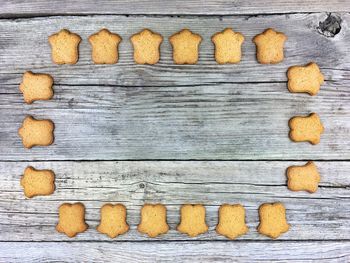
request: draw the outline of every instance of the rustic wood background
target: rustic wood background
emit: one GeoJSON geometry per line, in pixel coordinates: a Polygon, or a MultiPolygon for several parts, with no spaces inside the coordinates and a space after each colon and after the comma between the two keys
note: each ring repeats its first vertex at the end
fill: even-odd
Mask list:
{"type": "Polygon", "coordinates": [[[149,262],[162,261],[191,262],[195,261],[240,262],[350,262],[350,2],[345,0],[317,1],[313,0],[293,1],[217,1],[180,0],[166,1],[77,1],[19,1],[2,0],[0,6],[0,262],[149,262]],[[318,62],[326,80],[317,97],[289,93],[286,87],[286,70],[290,65],[318,62]],[[255,47],[251,39],[269,26],[283,32],[289,37],[285,49],[285,61],[276,65],[259,65],[255,59],[255,47]],[[24,149],[16,131],[27,114],[53,120],[55,124],[55,143],[49,147],[24,149]],[[213,58],[213,47],[210,36],[229,26],[244,34],[243,59],[239,65],[217,65],[213,58]],[[291,229],[276,241],[257,234],[258,208],[261,203],[279,201],[285,204],[291,229]],[[72,66],[60,66],[52,64],[47,36],[65,27],[82,37],[79,62],[72,66]],[[232,242],[215,233],[218,207],[223,203],[241,203],[247,210],[248,234],[232,242]],[[136,65],[133,61],[129,36],[147,27],[164,36],[160,62],[154,66],[136,65]],[[122,35],[119,63],[114,65],[93,65],[90,56],[91,48],[86,38],[103,27],[122,35]],[[173,65],[168,36],[186,27],[203,36],[198,65],[173,65]],[[52,74],[55,80],[54,100],[25,105],[18,86],[25,70],[52,74]],[[99,208],[108,201],[126,204],[131,231],[115,239],[110,239],[94,230],[99,221],[99,208]],[[26,199],[19,184],[20,175],[28,164],[40,169],[52,169],[56,174],[56,192],[51,196],[26,199]],[[171,229],[168,234],[152,239],[137,232],[140,207],[146,202],[161,202],[168,207],[168,219],[171,229]],[[288,121],[292,116],[317,112],[326,128],[319,145],[291,142],[288,137],[288,121]],[[84,202],[89,230],[72,239],[56,232],[57,210],[61,202],[84,202]],[[313,159],[319,168],[322,178],[319,191],[313,194],[287,190],[285,171],[288,166],[302,164],[313,159]],[[190,238],[175,231],[179,218],[179,208],[182,203],[203,203],[206,207],[209,232],[196,238],[190,238]]]}

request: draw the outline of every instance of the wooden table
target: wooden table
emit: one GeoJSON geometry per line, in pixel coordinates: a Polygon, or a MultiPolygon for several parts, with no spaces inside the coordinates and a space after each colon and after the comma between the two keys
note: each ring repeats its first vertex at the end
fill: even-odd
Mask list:
{"type": "Polygon", "coordinates": [[[346,0],[317,1],[313,0],[281,1],[202,1],[193,0],[183,1],[92,1],[19,1],[3,0],[0,6],[0,262],[104,262],[205,261],[280,262],[350,262],[350,3],[346,0]],[[312,61],[318,63],[327,80],[317,96],[289,93],[286,86],[286,70],[290,65],[303,64],[312,61]],[[217,65],[213,58],[213,46],[209,37],[228,26],[244,34],[243,59],[238,65],[217,65]],[[55,124],[55,141],[53,146],[24,149],[16,132],[27,114],[53,120],[55,124]],[[285,46],[285,61],[276,65],[261,65],[256,62],[253,37],[270,26],[289,36],[285,46]],[[52,64],[47,37],[63,28],[67,28],[82,37],[79,62],[71,67],[52,64]],[[280,201],[285,204],[291,229],[276,241],[257,234],[259,204],[280,201]],[[249,233],[232,242],[215,233],[218,208],[222,203],[239,203],[245,206],[249,233]],[[91,48],[86,38],[103,27],[122,35],[119,63],[114,65],[93,65],[90,55],[91,48]],[[134,64],[129,37],[145,27],[164,35],[160,62],[154,66],[134,64]],[[168,36],[186,27],[203,36],[198,65],[173,65],[168,36]],[[53,100],[26,105],[18,88],[22,75],[27,70],[52,74],[55,81],[55,95],[53,100]],[[326,129],[320,144],[294,143],[288,138],[288,120],[295,115],[302,115],[317,111],[326,129]],[[95,230],[100,218],[99,208],[110,201],[126,204],[131,231],[115,239],[110,239],[95,230]],[[71,239],[55,231],[58,207],[61,203],[81,201],[86,205],[86,220],[90,227],[87,231],[71,239]],[[56,190],[53,195],[26,199],[18,180],[28,164],[40,169],[52,169],[56,174],[56,190]],[[145,202],[166,204],[170,232],[152,240],[136,231],[140,208],[145,202]],[[292,192],[287,189],[285,171],[288,166],[301,164],[314,159],[322,177],[318,193],[292,192]],[[203,203],[207,210],[208,233],[192,239],[174,230],[179,221],[179,207],[185,203],[203,203]]]}

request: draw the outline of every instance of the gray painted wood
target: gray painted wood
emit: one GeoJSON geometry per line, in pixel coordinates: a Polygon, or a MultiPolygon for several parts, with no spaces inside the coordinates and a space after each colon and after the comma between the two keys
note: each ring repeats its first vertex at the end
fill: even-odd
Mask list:
{"type": "Polygon", "coordinates": [[[279,240],[350,240],[350,180],[348,173],[350,166],[349,162],[316,162],[322,178],[318,192],[311,194],[303,192],[290,192],[286,186],[286,168],[291,165],[303,164],[305,162],[188,162],[144,162],[128,162],[0,162],[0,169],[0,241],[118,241],[153,240],[137,232],[136,228],[139,221],[140,208],[145,203],[163,203],[168,208],[168,220],[171,230],[166,234],[154,240],[227,240],[216,234],[217,215],[219,206],[224,203],[241,203],[246,209],[246,220],[250,230],[247,234],[239,238],[239,240],[270,240],[269,238],[259,235],[256,230],[258,223],[258,208],[262,203],[280,201],[285,204],[287,211],[287,219],[291,226],[290,231],[279,238],[279,240]],[[52,169],[56,174],[56,192],[50,196],[26,199],[18,180],[29,163],[38,169],[52,169]],[[57,212],[59,205],[65,202],[78,202],[83,202],[86,207],[86,219],[91,229],[72,239],[56,232],[55,228],[58,218],[57,212]],[[100,218],[99,210],[102,204],[119,202],[124,204],[128,211],[128,219],[131,229],[128,233],[115,239],[111,239],[95,230],[100,218]],[[206,219],[210,231],[193,239],[174,230],[179,222],[179,209],[183,203],[203,203],[208,211],[206,219]]]}
{"type": "Polygon", "coordinates": [[[49,17],[30,19],[4,19],[0,21],[0,54],[1,58],[0,71],[0,83],[18,85],[24,71],[29,70],[51,73],[57,83],[72,85],[94,85],[145,86],[162,86],[211,84],[253,82],[279,82],[286,81],[286,71],[289,66],[314,61],[319,64],[327,80],[341,81],[350,79],[350,35],[348,26],[350,22],[350,14],[346,13],[334,14],[334,24],[342,19],[340,32],[333,37],[326,37],[327,30],[320,33],[319,24],[327,19],[327,13],[317,13],[315,14],[301,14],[262,16],[195,17],[166,17],[122,16],[49,17]],[[285,47],[285,53],[286,59],[282,63],[275,65],[262,65],[257,63],[255,57],[255,46],[251,39],[268,27],[272,27],[285,33],[288,37],[285,47]],[[213,58],[214,47],[210,39],[213,34],[226,28],[231,27],[243,33],[246,39],[243,45],[243,55],[242,62],[236,65],[218,65],[213,58]],[[67,28],[79,34],[83,40],[80,46],[80,58],[78,64],[71,66],[59,66],[51,63],[51,52],[47,37],[63,28],[67,28]],[[87,40],[88,36],[101,29],[104,26],[122,36],[123,40],[120,45],[120,63],[113,65],[93,65],[91,59],[91,48],[87,40]],[[163,35],[164,41],[161,47],[161,58],[159,63],[153,66],[136,65],[133,60],[133,53],[129,36],[147,27],[163,35]],[[168,40],[168,36],[186,27],[203,36],[203,41],[200,47],[200,57],[197,65],[174,65],[172,59],[172,51],[168,40]]]}
{"type": "Polygon", "coordinates": [[[25,242],[17,243],[9,242],[11,243],[0,243],[0,261],[7,262],[19,262],[23,263],[30,262],[70,262],[74,261],[85,262],[167,262],[245,262],[249,263],[258,262],[290,262],[294,263],[311,262],[346,262],[350,261],[350,242],[210,242],[173,242],[169,243],[151,242],[130,242],[114,244],[103,242],[75,243],[62,242],[58,243],[29,243],[25,242]]]}
{"type": "Polygon", "coordinates": [[[18,162],[18,160],[123,159],[310,159],[349,160],[349,101],[350,59],[349,2],[341,0],[323,2],[311,0],[297,1],[213,1],[172,1],[107,1],[69,1],[69,5],[61,1],[5,1],[1,2],[0,17],[51,16],[41,18],[0,20],[0,160],[13,160],[0,163],[0,262],[69,262],[73,261],[96,262],[118,261],[129,262],[177,261],[262,262],[345,262],[350,261],[349,248],[349,162],[317,162],[322,178],[320,190],[315,194],[289,192],[286,187],[285,170],[289,165],[304,163],[287,161],[187,162],[18,162]],[[56,126],[56,143],[51,147],[24,151],[15,132],[25,114],[54,119],[56,126]],[[290,94],[286,91],[286,71],[289,66],[316,61],[327,78],[318,97],[290,94]],[[286,123],[292,115],[310,112],[319,112],[327,130],[320,145],[294,144],[288,140],[286,123]],[[215,233],[218,206],[224,202],[241,203],[246,207],[250,233],[231,243],[215,233]],[[47,36],[65,27],[83,36],[79,63],[74,66],[56,66],[51,63],[47,36]],[[154,66],[136,66],[132,60],[132,51],[128,37],[147,26],[165,36],[160,63],[154,66]],[[92,65],[87,37],[104,26],[122,35],[123,41],[120,46],[120,64],[108,66],[92,65]],[[255,230],[258,223],[257,209],[262,202],[285,202],[291,230],[275,242],[261,236],[255,230]],[[259,65],[255,60],[255,47],[250,39],[267,27],[273,27],[287,34],[284,63],[272,66],[259,65]],[[55,99],[49,102],[39,102],[29,106],[23,104],[17,87],[25,70],[50,73],[55,77],[55,99]],[[210,36],[228,26],[244,34],[243,59],[239,65],[218,66],[213,59],[213,47],[210,36]],[[198,65],[180,66],[172,64],[168,36],[184,27],[188,27],[203,37],[198,65]],[[28,164],[55,170],[57,177],[55,195],[25,200],[19,184],[20,175],[28,164]],[[72,240],[55,232],[57,208],[62,202],[83,201],[87,208],[87,220],[91,229],[72,240]],[[100,207],[106,202],[123,202],[127,207],[131,232],[112,240],[96,232],[100,207]],[[136,232],[140,207],[145,202],[161,202],[167,205],[170,233],[156,239],[150,239],[136,232]],[[206,204],[209,232],[193,240],[174,231],[179,219],[179,206],[188,202],[197,202],[206,204]],[[340,33],[333,36],[332,26],[341,25],[340,33]],[[77,13],[84,16],[55,17],[54,15],[73,15],[77,13]],[[329,16],[325,13],[306,12],[343,12],[329,16]],[[212,15],[208,16],[168,16],[172,15],[212,15]],[[120,14],[93,16],[88,14],[120,14]]]}
{"type": "Polygon", "coordinates": [[[192,0],[182,1],[178,0],[166,1],[157,0],[143,1],[130,0],[106,1],[86,0],[82,1],[76,0],[71,1],[65,0],[64,1],[56,0],[48,2],[44,0],[33,0],[29,1],[11,0],[3,0],[1,12],[1,16],[22,16],[76,14],[76,13],[83,14],[172,14],[179,15],[186,14],[215,15],[240,14],[259,14],[303,12],[342,11],[350,11],[350,6],[348,1],[344,0],[319,1],[313,0],[304,0],[286,1],[282,0],[266,1],[262,0],[254,1],[250,1],[238,0],[234,1],[224,0],[208,0],[204,1],[198,0],[192,0]]]}
{"type": "MultiPolygon", "coordinates": [[[[0,94],[0,116],[2,120],[0,147],[7,151],[0,151],[0,159],[5,160],[119,160],[142,159],[289,159],[350,159],[350,145],[348,140],[350,131],[350,86],[348,81],[346,85],[331,82],[327,82],[317,96],[313,97],[303,94],[290,94],[285,83],[236,84],[204,85],[189,87],[151,87],[77,86],[56,85],[54,100],[37,102],[31,105],[24,105],[22,94],[0,94]],[[48,147],[35,147],[29,150],[24,148],[17,131],[27,113],[37,118],[50,118],[55,124],[55,143],[48,147]],[[295,115],[304,115],[317,111],[325,127],[325,131],[318,145],[292,142],[288,136],[289,131],[288,120],[295,115]]],[[[11,86],[14,92],[18,92],[18,86],[11,86]]]]}

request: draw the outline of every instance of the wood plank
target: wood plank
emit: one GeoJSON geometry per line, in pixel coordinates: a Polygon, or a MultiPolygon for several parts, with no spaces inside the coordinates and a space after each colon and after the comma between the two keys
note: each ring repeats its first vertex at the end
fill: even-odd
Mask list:
{"type": "Polygon", "coordinates": [[[143,262],[246,262],[250,263],[257,262],[290,262],[295,263],[308,262],[346,262],[350,261],[350,242],[236,242],[173,242],[169,243],[151,242],[120,242],[116,244],[105,242],[73,243],[65,242],[56,243],[54,242],[47,243],[10,242],[8,243],[0,243],[0,261],[5,262],[19,262],[23,263],[30,262],[70,262],[74,261],[85,262],[143,262]]]}
{"type": "Polygon", "coordinates": [[[184,1],[176,0],[169,1],[153,0],[144,1],[126,0],[110,1],[102,0],[98,1],[94,0],[77,1],[79,0],[64,1],[56,0],[48,2],[43,0],[19,1],[21,0],[4,0],[2,4],[1,13],[2,17],[15,16],[57,15],[76,14],[168,14],[181,15],[185,14],[208,15],[247,14],[262,14],[281,13],[304,12],[323,12],[350,11],[350,6],[348,1],[344,0],[321,1],[311,0],[297,0],[293,1],[277,0],[267,2],[263,0],[253,1],[235,0],[237,1],[221,0],[205,0],[207,1],[193,0],[184,1]]]}
{"type": "Polygon", "coordinates": [[[316,162],[322,178],[318,192],[311,194],[300,192],[292,192],[287,189],[285,172],[287,167],[294,164],[303,164],[305,162],[165,162],[39,162],[32,163],[22,162],[0,162],[0,241],[138,241],[151,239],[137,232],[136,228],[139,221],[140,208],[145,202],[152,203],[160,202],[168,207],[168,220],[171,230],[166,234],[154,240],[227,240],[216,234],[217,215],[219,206],[224,203],[240,203],[245,206],[247,214],[246,220],[250,229],[247,234],[239,238],[239,240],[270,240],[268,238],[258,234],[256,230],[258,223],[258,208],[262,203],[280,201],[285,204],[287,211],[287,218],[292,227],[289,232],[281,236],[279,240],[350,240],[350,179],[348,175],[350,162],[316,162]],[[54,195],[29,199],[25,198],[19,183],[20,176],[29,163],[39,169],[52,169],[56,174],[56,190],[54,195]],[[131,229],[128,233],[115,239],[110,239],[95,230],[100,218],[99,210],[102,205],[109,202],[119,202],[125,204],[128,211],[128,219],[131,229]],[[86,207],[86,219],[90,226],[89,230],[72,239],[54,231],[58,216],[57,211],[59,205],[65,202],[77,202],[83,202],[86,207]],[[179,209],[183,203],[203,203],[206,207],[209,232],[193,239],[176,231],[176,226],[179,222],[179,209]]]}
{"type": "Polygon", "coordinates": [[[285,83],[236,84],[204,85],[188,87],[150,87],[76,86],[56,85],[54,100],[37,102],[31,105],[24,105],[22,95],[18,93],[18,86],[6,86],[7,93],[0,94],[0,118],[2,122],[0,130],[0,148],[5,150],[0,152],[0,160],[121,160],[154,159],[223,159],[227,160],[268,159],[303,159],[350,160],[350,143],[348,139],[350,131],[350,84],[327,82],[317,96],[313,97],[303,94],[290,94],[285,83]],[[55,143],[48,147],[35,147],[29,150],[24,148],[17,131],[27,113],[37,118],[50,118],[55,124],[55,143]],[[289,131],[288,120],[295,115],[304,115],[317,111],[325,127],[325,132],[322,136],[320,144],[298,143],[292,142],[288,136],[289,131]]]}
{"type": "Polygon", "coordinates": [[[286,71],[289,66],[297,64],[304,64],[314,60],[319,64],[327,80],[337,81],[346,79],[350,80],[350,35],[349,31],[350,13],[343,13],[332,15],[333,27],[338,21],[341,25],[341,31],[333,37],[326,37],[328,30],[320,32],[320,22],[324,22],[327,18],[327,14],[323,13],[314,14],[301,14],[262,16],[192,17],[185,17],[157,16],[153,17],[135,16],[101,16],[49,17],[30,19],[1,19],[0,24],[0,55],[1,59],[0,70],[0,84],[19,84],[24,71],[30,70],[50,73],[54,76],[56,83],[72,85],[96,85],[149,86],[189,85],[249,82],[277,82],[286,81],[286,71]],[[257,63],[255,57],[255,46],[251,39],[268,27],[273,27],[285,33],[288,37],[285,48],[286,58],[283,63],[275,65],[262,65],[257,63]],[[210,39],[213,34],[226,28],[231,27],[243,33],[246,39],[243,45],[243,54],[242,63],[235,65],[217,65],[213,57],[213,45],[210,39]],[[50,48],[47,40],[48,36],[65,27],[79,34],[83,40],[80,46],[80,60],[75,66],[62,66],[54,65],[51,61],[50,48]],[[87,40],[88,36],[102,28],[106,27],[122,36],[123,40],[120,45],[120,63],[113,65],[93,65],[91,59],[91,48],[87,40]],[[161,46],[161,61],[154,66],[136,65],[133,61],[132,47],[128,39],[133,34],[144,28],[145,26],[163,35],[165,41],[161,46]],[[170,35],[185,27],[189,28],[203,37],[203,41],[200,47],[200,58],[198,65],[174,65],[172,61],[172,52],[168,39],[170,35]]]}

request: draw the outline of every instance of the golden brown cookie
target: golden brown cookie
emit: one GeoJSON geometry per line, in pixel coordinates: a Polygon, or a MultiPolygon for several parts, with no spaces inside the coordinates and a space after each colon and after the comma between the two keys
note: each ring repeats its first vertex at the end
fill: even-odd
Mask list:
{"type": "Polygon", "coordinates": [[[317,64],[312,62],[304,66],[293,66],[289,68],[287,73],[288,81],[288,88],[290,92],[295,93],[307,93],[311,95],[316,95],[319,91],[321,86],[324,82],[324,77],[319,68],[317,64]]]}
{"type": "Polygon", "coordinates": [[[114,64],[118,62],[118,46],[122,39],[118,34],[112,33],[106,29],[101,29],[100,31],[90,36],[88,39],[92,47],[92,59],[95,64],[114,64]]]}
{"type": "Polygon", "coordinates": [[[148,235],[148,236],[153,238],[158,236],[159,235],[167,233],[169,229],[169,227],[167,223],[167,213],[166,208],[164,205],[160,204],[146,204],[142,207],[141,212],[141,219],[140,223],[137,228],[140,233],[143,233],[148,235]]]}
{"type": "Polygon", "coordinates": [[[244,37],[240,32],[235,32],[230,28],[226,28],[224,31],[214,34],[211,39],[215,46],[215,58],[216,62],[220,64],[231,63],[239,63],[241,59],[241,47],[244,41],[244,37]]]}
{"type": "Polygon", "coordinates": [[[20,90],[23,94],[24,100],[27,104],[31,104],[33,101],[38,100],[48,100],[52,98],[54,93],[52,88],[53,84],[53,79],[50,75],[46,74],[35,74],[29,71],[28,71],[24,73],[22,81],[19,88],[20,90]]]}
{"type": "Polygon", "coordinates": [[[101,207],[101,219],[100,224],[97,228],[97,230],[101,233],[108,235],[110,238],[114,238],[125,233],[129,230],[129,226],[126,221],[126,209],[124,205],[120,204],[113,205],[111,204],[106,204],[101,207]]]}
{"type": "Polygon", "coordinates": [[[202,40],[201,36],[197,34],[192,33],[189,29],[184,29],[168,38],[172,46],[173,50],[173,60],[175,64],[196,64],[198,60],[199,52],[199,46],[202,40]]]}
{"type": "Polygon", "coordinates": [[[177,228],[178,231],[185,234],[189,235],[190,237],[194,237],[200,234],[202,234],[208,231],[208,227],[205,220],[206,214],[205,206],[197,204],[195,205],[190,204],[186,204],[181,206],[181,218],[180,223],[177,228]]]}
{"type": "Polygon", "coordinates": [[[50,170],[37,170],[30,166],[28,166],[25,170],[23,175],[20,181],[21,186],[23,187],[24,193],[26,197],[31,198],[35,196],[44,195],[50,195],[54,192],[55,188],[55,174],[50,170]]]}
{"type": "Polygon", "coordinates": [[[54,34],[49,37],[49,42],[51,46],[52,54],[52,61],[57,64],[76,64],[79,56],[78,47],[81,40],[80,36],[65,29],[62,30],[54,34]]]}
{"type": "Polygon", "coordinates": [[[53,136],[54,128],[54,123],[50,120],[36,120],[31,116],[27,116],[24,120],[21,126],[18,131],[19,136],[22,138],[22,142],[25,148],[31,148],[34,146],[47,146],[52,144],[54,140],[54,134],[53,136]]]}
{"type": "Polygon", "coordinates": [[[311,161],[308,162],[308,163],[302,166],[292,166],[288,167],[287,172],[288,184],[288,188],[293,191],[308,191],[309,193],[313,193],[317,191],[320,180],[321,179],[319,173],[315,164],[311,161]]]}
{"type": "Polygon", "coordinates": [[[258,227],[258,232],[262,234],[270,237],[274,239],[278,238],[281,234],[287,232],[290,226],[287,222],[286,217],[286,211],[284,205],[281,203],[274,203],[270,204],[266,203],[259,206],[259,211],[260,223],[258,227]]]}
{"type": "Polygon", "coordinates": [[[219,222],[216,228],[216,232],[221,235],[225,236],[230,239],[234,239],[238,237],[247,233],[248,232],[248,228],[245,222],[245,210],[243,206],[239,204],[234,205],[224,204],[219,207],[219,222]]]}
{"type": "Polygon", "coordinates": [[[66,234],[69,237],[73,237],[80,233],[85,232],[88,227],[88,226],[85,222],[85,206],[81,203],[72,203],[74,204],[67,203],[63,203],[59,208],[59,221],[56,227],[56,229],[58,232],[66,234]]]}
{"type": "Polygon", "coordinates": [[[284,57],[284,44],[287,39],[286,35],[282,33],[269,28],[262,33],[254,37],[253,41],[256,45],[257,51],[256,56],[259,63],[264,64],[275,64],[283,61],[284,57]]]}
{"type": "Polygon", "coordinates": [[[289,121],[290,133],[289,133],[291,140],[295,141],[296,142],[302,142],[307,141],[311,143],[312,144],[318,144],[320,141],[321,134],[324,132],[324,128],[319,117],[316,113],[313,113],[308,116],[296,116],[290,119],[289,121]]]}
{"type": "Polygon", "coordinates": [[[138,64],[155,64],[159,62],[160,56],[160,46],[164,38],[159,34],[155,33],[148,29],[145,29],[138,33],[133,35],[130,39],[134,49],[134,61],[138,64]]]}

